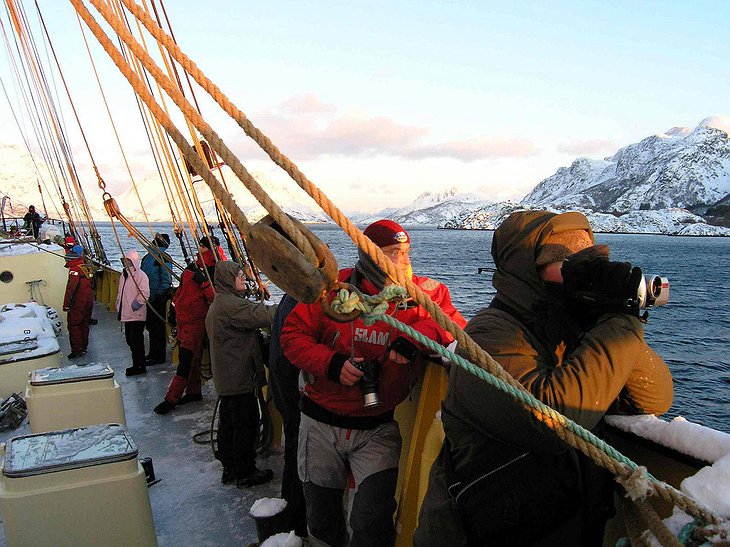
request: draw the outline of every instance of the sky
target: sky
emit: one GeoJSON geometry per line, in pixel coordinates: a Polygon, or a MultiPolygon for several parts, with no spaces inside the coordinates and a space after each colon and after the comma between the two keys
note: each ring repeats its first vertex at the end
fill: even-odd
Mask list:
{"type": "MultiPolygon", "coordinates": [[[[520,199],[542,180],[580,156],[603,159],[621,147],[676,126],[694,127],[707,116],[730,114],[730,42],[725,38],[730,3],[709,1],[686,2],[562,1],[547,2],[429,1],[248,2],[175,0],[164,3],[179,45],[260,130],[342,209],[370,211],[407,204],[420,194],[454,187],[495,200],[520,199]]],[[[129,184],[71,4],[60,0],[38,1],[95,158],[112,193],[120,192],[129,184]]],[[[87,30],[92,55],[135,178],[140,181],[156,172],[131,89],[87,30]]],[[[264,178],[296,185],[198,89],[201,111],[250,171],[264,178]]],[[[4,95],[0,99],[0,143],[23,143],[4,95]]],[[[89,159],[69,111],[65,118],[79,170],[88,173],[89,159]]],[[[18,102],[5,48],[0,46],[0,76],[16,110],[18,102]]],[[[38,20],[33,2],[23,2],[30,21],[38,20]]],[[[83,182],[94,185],[92,175],[83,182]]]]}

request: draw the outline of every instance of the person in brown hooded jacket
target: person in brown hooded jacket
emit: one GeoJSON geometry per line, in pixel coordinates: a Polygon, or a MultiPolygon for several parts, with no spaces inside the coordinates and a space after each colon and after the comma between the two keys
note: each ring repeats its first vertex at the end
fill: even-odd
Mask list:
{"type": "MultiPolygon", "coordinates": [[[[492,253],[496,268],[492,281],[497,293],[489,307],[480,311],[464,330],[533,396],[598,435],[605,413],[662,414],[670,408],[673,396],[672,377],[664,361],[646,344],[638,310],[579,304],[568,289],[603,286],[599,300],[625,302],[632,289],[635,295],[641,271],[626,263],[608,262],[607,248],[594,245],[593,233],[585,216],[576,212],[557,214],[541,211],[514,212],[493,234],[492,253]],[[592,285],[592,276],[601,281],[592,285]]],[[[442,417],[446,438],[432,470],[413,543],[418,546],[490,545],[601,545],[605,522],[612,512],[611,476],[563,442],[510,396],[456,366],[450,372],[448,393],[442,405],[442,417]]]]}
{"type": "Polygon", "coordinates": [[[260,415],[258,408],[257,393],[264,380],[263,360],[257,336],[257,329],[271,326],[278,306],[251,302],[242,295],[246,287],[246,276],[240,265],[231,261],[220,261],[215,266],[216,297],[209,309],[205,322],[209,343],[212,372],[215,388],[220,398],[220,420],[218,430],[218,449],[216,455],[223,465],[222,483],[235,482],[240,486],[252,486],[270,481],[274,477],[271,469],[257,469],[255,447],[260,415]]]}

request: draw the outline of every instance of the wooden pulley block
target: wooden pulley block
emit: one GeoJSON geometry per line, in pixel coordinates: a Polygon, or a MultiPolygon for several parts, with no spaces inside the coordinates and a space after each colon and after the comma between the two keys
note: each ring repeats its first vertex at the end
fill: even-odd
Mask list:
{"type": "Polygon", "coordinates": [[[316,261],[309,260],[292,242],[271,216],[268,215],[251,227],[247,241],[248,247],[258,268],[277,286],[300,302],[314,303],[324,296],[330,287],[337,281],[338,269],[337,263],[329,248],[316,236],[300,222],[292,218],[294,224],[310,243],[316,256],[316,261]]]}
{"type": "Polygon", "coordinates": [[[114,198],[105,193],[104,206],[107,213],[111,218],[118,218],[121,214],[120,210],[116,201],[114,198]],[[106,196],[109,196],[107,199],[106,196]]]}

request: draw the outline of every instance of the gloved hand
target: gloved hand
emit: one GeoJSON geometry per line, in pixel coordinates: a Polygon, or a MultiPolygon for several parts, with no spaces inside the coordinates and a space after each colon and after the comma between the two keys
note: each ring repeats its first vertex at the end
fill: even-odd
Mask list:
{"type": "Polygon", "coordinates": [[[133,311],[136,311],[143,307],[143,305],[145,304],[141,303],[135,299],[131,303],[131,307],[133,311]]]}
{"type": "Polygon", "coordinates": [[[403,357],[408,361],[414,361],[418,355],[419,349],[416,345],[405,338],[401,336],[399,336],[391,343],[388,349],[398,354],[403,357]]]}
{"type": "Polygon", "coordinates": [[[602,245],[587,248],[566,258],[562,265],[563,291],[569,303],[578,306],[582,312],[588,312],[595,318],[606,312],[625,313],[639,316],[639,309],[636,299],[637,291],[642,275],[641,269],[626,262],[611,262],[608,257],[608,247],[602,245]]]}
{"type": "Polygon", "coordinates": [[[206,281],[207,281],[207,278],[204,272],[199,268],[195,268],[193,271],[193,281],[199,285],[200,285],[206,281]]]}

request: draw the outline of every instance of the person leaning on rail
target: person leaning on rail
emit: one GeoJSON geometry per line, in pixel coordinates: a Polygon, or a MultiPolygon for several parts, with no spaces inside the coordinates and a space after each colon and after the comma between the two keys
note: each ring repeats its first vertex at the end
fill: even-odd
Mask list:
{"type": "MultiPolygon", "coordinates": [[[[284,355],[303,372],[307,380],[301,400],[302,415],[299,431],[298,469],[304,488],[310,545],[348,545],[348,535],[342,508],[344,491],[351,477],[356,487],[349,523],[352,533],[349,546],[390,546],[394,537],[393,516],[396,507],[395,494],[402,437],[393,416],[395,407],[407,397],[415,378],[420,349],[415,342],[383,322],[367,325],[360,318],[348,323],[337,322],[325,316],[319,304],[298,303],[288,316],[281,332],[281,345],[284,355]],[[378,392],[380,403],[367,407],[364,402],[374,403],[372,391],[366,400],[362,389],[366,385],[378,392]],[[367,378],[361,369],[368,370],[367,378]]],[[[448,288],[436,280],[412,275],[409,255],[411,238],[401,226],[391,220],[380,220],[367,227],[364,232],[400,270],[410,277],[456,323],[463,327],[465,320],[452,304],[448,288]]],[[[355,268],[340,270],[339,280],[350,283],[366,294],[377,294],[392,280],[361,250],[355,268]]],[[[391,302],[387,313],[438,343],[449,344],[454,339],[419,306],[397,306],[391,302]]]]}
{"type": "MultiPolygon", "coordinates": [[[[492,282],[497,292],[489,307],[480,311],[468,324],[465,332],[536,398],[599,436],[605,413],[664,414],[672,404],[673,390],[672,377],[665,363],[646,343],[638,310],[623,307],[632,293],[635,297],[641,272],[629,264],[608,261],[608,247],[594,245],[593,231],[584,215],[576,212],[557,214],[541,211],[513,212],[493,234],[492,253],[496,268],[492,282]],[[583,300],[574,297],[588,289],[596,290],[595,298],[583,300]]],[[[446,437],[440,453],[431,470],[429,487],[423,502],[414,541],[416,546],[492,545],[550,545],[601,546],[605,523],[614,510],[610,474],[570,447],[508,395],[456,366],[451,368],[447,395],[442,404],[442,418],[446,437]]]]}

